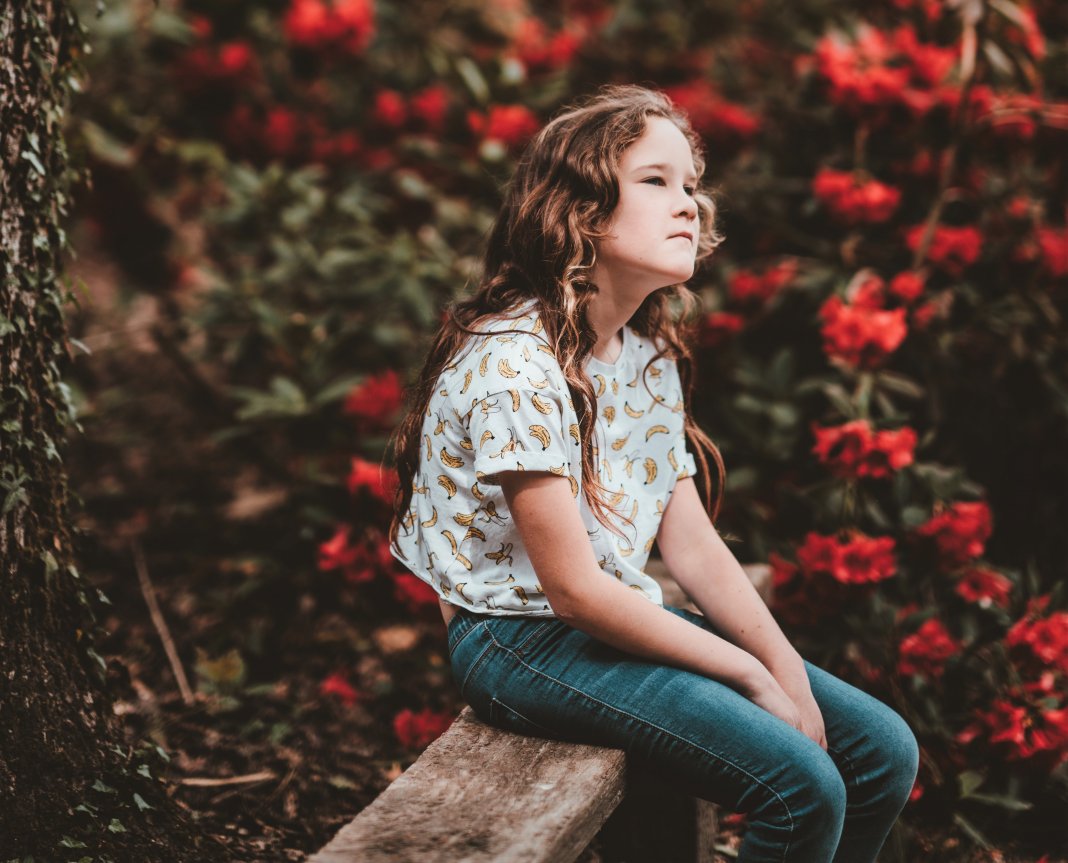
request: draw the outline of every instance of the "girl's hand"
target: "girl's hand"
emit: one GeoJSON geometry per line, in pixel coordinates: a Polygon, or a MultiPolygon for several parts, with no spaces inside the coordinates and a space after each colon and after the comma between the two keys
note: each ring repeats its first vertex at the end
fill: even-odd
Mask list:
{"type": "Polygon", "coordinates": [[[750,700],[770,713],[778,717],[803,733],[826,750],[827,746],[822,715],[810,691],[795,692],[794,697],[788,694],[774,677],[769,673],[761,686],[749,693],[750,700]]]}
{"type": "Polygon", "coordinates": [[[792,670],[773,673],[777,681],[799,710],[802,723],[799,729],[818,744],[826,751],[827,745],[825,729],[822,714],[812,694],[807,674],[802,664],[792,670]]]}

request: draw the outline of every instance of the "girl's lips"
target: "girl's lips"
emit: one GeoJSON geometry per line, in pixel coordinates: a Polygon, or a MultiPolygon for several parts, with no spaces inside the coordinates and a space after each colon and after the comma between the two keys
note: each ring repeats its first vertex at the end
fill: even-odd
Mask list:
{"type": "Polygon", "coordinates": [[[683,238],[692,243],[693,238],[692,235],[686,232],[682,232],[671,236],[669,239],[676,238],[683,238]]]}

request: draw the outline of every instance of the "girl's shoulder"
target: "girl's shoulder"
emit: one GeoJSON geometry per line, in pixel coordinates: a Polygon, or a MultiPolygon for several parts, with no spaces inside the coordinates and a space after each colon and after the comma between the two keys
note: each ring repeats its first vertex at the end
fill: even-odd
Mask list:
{"type": "Polygon", "coordinates": [[[466,380],[464,389],[483,394],[515,388],[524,389],[530,387],[537,389],[548,385],[559,386],[563,376],[558,361],[542,326],[535,301],[529,300],[493,317],[481,320],[471,329],[478,329],[479,335],[470,335],[452,362],[445,369],[466,380]]]}

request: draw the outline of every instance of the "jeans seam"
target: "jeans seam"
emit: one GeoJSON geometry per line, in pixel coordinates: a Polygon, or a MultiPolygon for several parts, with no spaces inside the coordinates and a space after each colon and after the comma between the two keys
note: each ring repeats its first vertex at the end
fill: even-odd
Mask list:
{"type": "Polygon", "coordinates": [[[455,643],[450,646],[449,649],[450,656],[452,655],[462,642],[465,639],[480,626],[484,625],[485,621],[480,621],[473,624],[468,630],[458,637],[455,643]]]}
{"type": "MultiPolygon", "coordinates": [[[[622,715],[638,723],[657,730],[679,741],[685,745],[693,748],[743,774],[759,785],[767,789],[778,800],[785,810],[790,823],[790,837],[794,834],[794,819],[787,803],[773,788],[741,767],[693,742],[682,737],[649,721],[633,715],[626,711],[608,704],[587,693],[583,692],[556,678],[530,665],[511,649],[497,641],[492,632],[488,632],[491,639],[498,648],[512,654],[520,664],[533,673],[564,687],[584,698],[594,702],[609,710],[622,715]]],[[[789,839],[784,850],[782,860],[785,861],[790,845],[789,839]]]]}
{"type": "Polygon", "coordinates": [[[496,641],[494,638],[493,643],[488,643],[472,664],[461,685],[460,693],[462,698],[466,700],[466,692],[467,686],[471,678],[476,672],[478,668],[485,660],[496,641]]]}

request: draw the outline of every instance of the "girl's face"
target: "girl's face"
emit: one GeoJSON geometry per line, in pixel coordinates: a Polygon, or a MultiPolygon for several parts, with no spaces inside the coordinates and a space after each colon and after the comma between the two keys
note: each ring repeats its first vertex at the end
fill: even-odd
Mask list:
{"type": "Polygon", "coordinates": [[[687,281],[694,273],[699,227],[699,210],[694,197],[696,174],[689,142],[674,123],[662,117],[649,117],[645,132],[622,153],[618,172],[619,200],[608,225],[609,236],[597,243],[597,257],[591,278],[601,290],[613,293],[621,304],[640,305],[647,295],[660,288],[687,281]]]}

